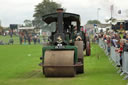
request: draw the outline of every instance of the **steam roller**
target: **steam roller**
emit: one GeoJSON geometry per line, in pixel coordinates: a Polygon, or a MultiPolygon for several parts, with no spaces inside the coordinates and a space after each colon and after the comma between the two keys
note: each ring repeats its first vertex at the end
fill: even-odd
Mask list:
{"type": "Polygon", "coordinates": [[[41,64],[43,71],[43,75],[44,73],[45,77],[73,77],[77,74],[80,73],[84,73],[84,67],[83,62],[84,64],[83,55],[83,50],[84,44],[83,39],[84,41],[82,34],[80,30],[80,17],[78,14],[70,13],[63,12],[63,10],[62,8],[58,8],[56,13],[54,13],[46,15],[43,16],[42,19],[48,26],[46,27],[51,26],[51,28],[49,27],[51,29],[54,29],[54,31],[51,31],[51,36],[49,36],[49,43],[48,41],[47,45],[43,46],[42,50],[42,54],[43,54],[41,58],[40,59],[42,60],[41,64]],[[53,24],[54,21],[54,26],[50,24],[53,24]],[[54,27],[55,25],[55,29],[54,27]]]}

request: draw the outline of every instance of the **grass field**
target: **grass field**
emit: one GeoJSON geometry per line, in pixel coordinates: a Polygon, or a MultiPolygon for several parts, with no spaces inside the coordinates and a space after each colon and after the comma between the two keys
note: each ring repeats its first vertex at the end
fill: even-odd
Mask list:
{"type": "Polygon", "coordinates": [[[42,68],[37,65],[41,62],[39,59],[42,54],[41,52],[42,46],[40,45],[10,45],[0,46],[0,85],[126,85],[127,81],[128,80],[122,80],[122,76],[121,78],[120,75],[116,73],[118,71],[112,65],[109,61],[107,56],[104,53],[102,49],[100,49],[98,45],[94,44],[92,46],[92,55],[84,58],[85,63],[85,72],[84,74],[76,75],[76,77],[70,78],[45,78],[43,74],[42,73],[42,68]]]}

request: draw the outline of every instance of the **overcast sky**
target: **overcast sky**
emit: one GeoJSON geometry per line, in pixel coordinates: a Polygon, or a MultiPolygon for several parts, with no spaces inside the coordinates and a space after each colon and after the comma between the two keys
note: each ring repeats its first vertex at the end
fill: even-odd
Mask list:
{"type": "MultiPolygon", "coordinates": [[[[62,4],[62,7],[66,8],[68,13],[69,12],[76,13],[81,15],[81,21],[83,25],[89,20],[97,19],[97,9],[100,8],[99,13],[99,20],[102,22],[104,22],[105,19],[110,18],[110,5],[114,4],[114,16],[117,18],[127,18],[128,16],[128,0],[52,0],[61,4],[62,4]],[[118,10],[122,10],[122,14],[119,15],[118,12],[118,10]]],[[[33,19],[33,15],[35,6],[36,5],[42,1],[43,0],[0,0],[0,19],[2,22],[2,26],[9,26],[9,24],[22,24],[25,19],[29,19],[31,20],[33,19]]]]}

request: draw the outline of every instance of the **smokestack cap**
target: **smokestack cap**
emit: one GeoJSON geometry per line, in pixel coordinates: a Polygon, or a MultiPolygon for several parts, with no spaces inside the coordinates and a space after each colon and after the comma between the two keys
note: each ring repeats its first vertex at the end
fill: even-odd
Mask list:
{"type": "Polygon", "coordinates": [[[55,11],[59,12],[63,12],[65,10],[63,8],[59,8],[55,11]]]}

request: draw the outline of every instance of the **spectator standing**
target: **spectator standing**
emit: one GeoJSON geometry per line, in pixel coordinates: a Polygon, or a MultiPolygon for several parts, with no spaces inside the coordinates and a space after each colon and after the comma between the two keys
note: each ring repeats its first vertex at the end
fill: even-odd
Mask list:
{"type": "Polygon", "coordinates": [[[38,35],[37,40],[38,44],[40,44],[40,37],[38,35]]]}
{"type": "Polygon", "coordinates": [[[24,44],[26,44],[26,43],[27,38],[25,34],[24,36],[24,44]]]}
{"type": "Polygon", "coordinates": [[[37,41],[37,36],[35,35],[33,39],[34,43],[35,45],[37,41]]]}
{"type": "MultiPolygon", "coordinates": [[[[122,59],[124,46],[124,40],[122,38],[120,41],[120,46],[117,51],[119,54],[120,52],[120,65],[116,65],[119,67],[123,67],[122,66],[122,59]]],[[[122,68],[121,68],[121,72],[122,70],[122,68]]]]}
{"type": "Polygon", "coordinates": [[[20,43],[22,46],[22,42],[23,40],[22,35],[19,36],[20,43]]]}
{"type": "Polygon", "coordinates": [[[12,30],[10,30],[9,33],[9,34],[12,39],[13,34],[12,30]]]}
{"type": "Polygon", "coordinates": [[[107,40],[107,44],[108,48],[107,46],[108,55],[110,55],[111,47],[110,49],[111,45],[111,40],[109,35],[108,34],[107,40]]]}
{"type": "Polygon", "coordinates": [[[31,42],[31,35],[29,33],[28,38],[28,43],[30,46],[31,42]]]}

